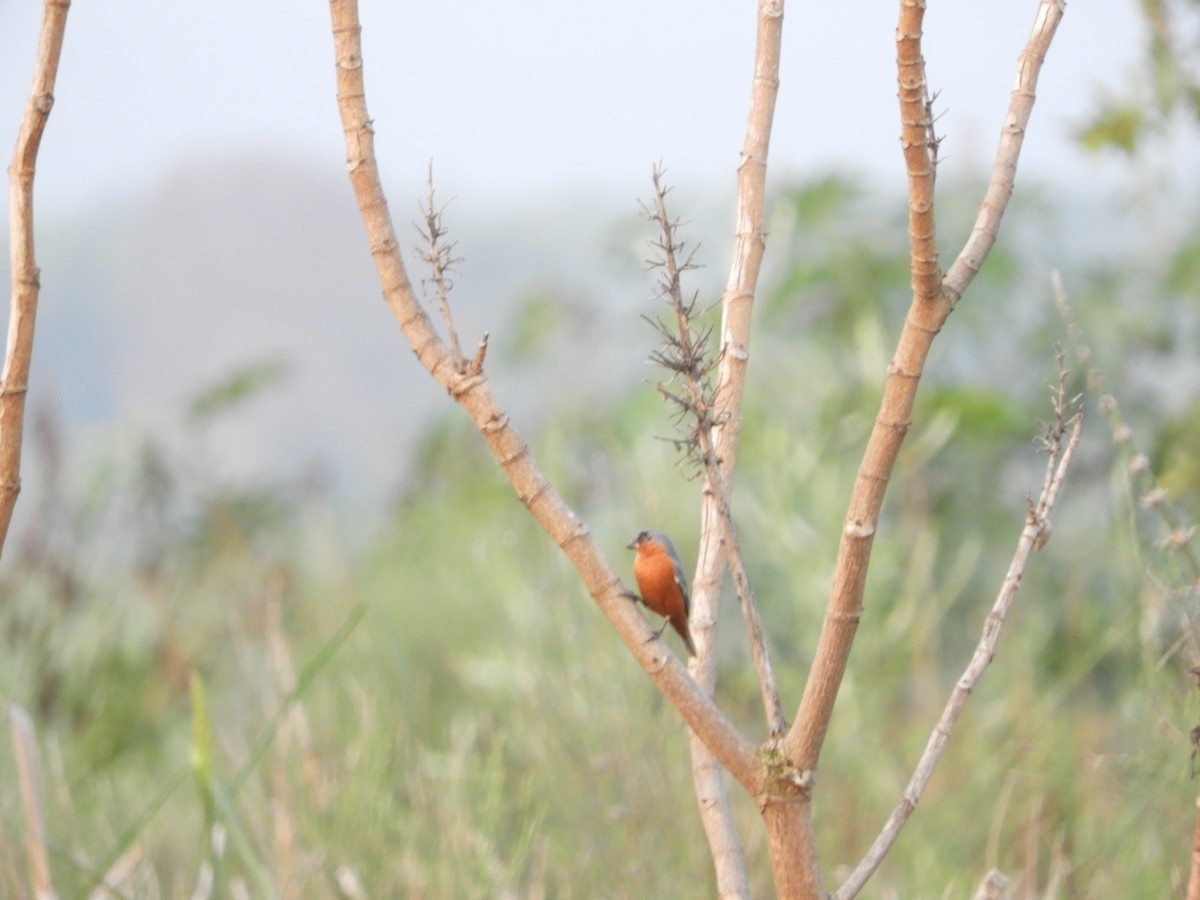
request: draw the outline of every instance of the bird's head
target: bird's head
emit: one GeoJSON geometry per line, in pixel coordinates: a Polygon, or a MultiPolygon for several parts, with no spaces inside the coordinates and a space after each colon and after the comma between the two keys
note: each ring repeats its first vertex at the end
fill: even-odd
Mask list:
{"type": "Polygon", "coordinates": [[[664,549],[674,556],[675,552],[672,542],[662,531],[652,530],[643,530],[627,545],[628,549],[652,551],[656,549],[655,545],[664,549]]]}

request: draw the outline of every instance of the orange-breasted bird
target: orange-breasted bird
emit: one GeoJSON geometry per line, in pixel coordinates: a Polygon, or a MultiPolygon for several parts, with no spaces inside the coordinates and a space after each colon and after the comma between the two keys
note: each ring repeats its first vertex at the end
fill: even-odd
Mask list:
{"type": "Polygon", "coordinates": [[[634,574],[644,603],[650,610],[667,619],[662,628],[669,622],[683,640],[690,655],[695,656],[696,651],[688,626],[690,600],[686,577],[681,561],[670,539],[660,531],[647,530],[639,533],[627,547],[637,551],[633,566],[634,574]]]}

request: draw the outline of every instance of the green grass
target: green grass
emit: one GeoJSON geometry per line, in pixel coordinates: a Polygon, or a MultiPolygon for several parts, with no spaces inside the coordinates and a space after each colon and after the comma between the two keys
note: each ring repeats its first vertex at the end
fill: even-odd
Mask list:
{"type": "MultiPolygon", "coordinates": [[[[148,580],[113,572],[66,605],[35,571],[18,570],[8,578],[3,675],[8,697],[35,712],[43,758],[43,793],[55,885],[62,896],[81,896],[119,856],[135,851],[141,860],[119,888],[123,897],[187,896],[207,866],[219,896],[240,882],[253,896],[339,896],[339,879],[356,878],[372,896],[704,896],[715,888],[691,793],[685,736],[675,715],[636,668],[565,566],[486,466],[400,506],[391,529],[347,567],[351,579],[306,572],[295,559],[256,558],[234,537],[188,577],[148,580]],[[187,689],[193,671],[203,677],[204,715],[187,689]],[[224,834],[223,850],[211,849],[214,825],[224,834]]],[[[1155,670],[1162,642],[1143,633],[1146,597],[1133,561],[1105,556],[1088,569],[1109,579],[1103,592],[1079,566],[1078,541],[1106,533],[1107,523],[1085,529],[1065,515],[1062,532],[1033,563],[994,664],[977,690],[919,809],[866,896],[961,896],[993,865],[1015,878],[1021,896],[1165,896],[1176,890],[1187,858],[1195,784],[1188,779],[1187,732],[1198,711],[1175,662],[1155,670]]],[[[1020,522],[1014,517],[992,537],[966,527],[952,532],[904,501],[902,488],[872,571],[869,602],[820,771],[815,811],[828,883],[862,854],[898,797],[955,677],[967,660],[1020,522]]],[[[794,482],[775,454],[794,459],[797,447],[767,442],[746,453],[760,462],[740,482],[751,561],[789,705],[796,703],[818,618],[829,551],[820,525],[771,526],[815,497],[814,469],[843,484],[852,468],[819,449],[794,482]]],[[[11,756],[0,754],[0,894],[29,896],[21,844],[21,810],[11,756]]],[[[763,730],[732,606],[722,642],[721,702],[753,737],[763,730]]],[[[736,803],[758,895],[771,893],[758,815],[740,796],[736,803]]],[[[622,552],[617,518],[596,510],[597,530],[614,555],[622,552]]],[[[609,474],[616,490],[640,475],[621,468],[609,474]]]]}

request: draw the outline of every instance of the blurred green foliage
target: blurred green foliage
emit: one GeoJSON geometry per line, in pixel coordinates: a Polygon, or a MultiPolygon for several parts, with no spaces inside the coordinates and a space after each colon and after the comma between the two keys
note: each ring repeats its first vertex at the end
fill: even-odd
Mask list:
{"type": "Polygon", "coordinates": [[[1114,149],[1133,156],[1180,124],[1193,128],[1200,119],[1200,68],[1197,64],[1197,51],[1200,47],[1200,5],[1193,0],[1140,0],[1143,21],[1146,27],[1143,50],[1133,71],[1125,75],[1123,93],[1106,95],[1098,99],[1091,117],[1077,128],[1077,136],[1083,148],[1094,151],[1114,149]]]}
{"type": "Polygon", "coordinates": [[[267,387],[284,379],[288,372],[288,364],[282,360],[265,360],[241,366],[227,376],[197,393],[188,404],[188,419],[194,423],[202,422],[244,402],[267,387]]]}
{"type": "Polygon", "coordinates": [[[1093,119],[1078,132],[1078,139],[1085,149],[1096,151],[1108,148],[1115,148],[1131,155],[1136,151],[1146,125],[1146,119],[1140,106],[1109,99],[1100,102],[1093,119]]]}
{"type": "MultiPolygon", "coordinates": [[[[83,896],[119,855],[139,854],[120,895],[180,897],[207,883],[256,896],[411,896],[699,897],[713,894],[711,865],[692,799],[686,737],[676,717],[632,663],[556,548],[535,528],[465,419],[453,409],[425,436],[382,529],[363,546],[349,546],[312,485],[230,483],[150,435],[38,512],[39,525],[9,551],[0,588],[0,686],[38,721],[55,882],[62,896],[83,896]],[[200,793],[183,790],[191,757],[200,793]]],[[[1093,416],[1055,521],[1054,538],[1031,564],[994,664],[977,690],[918,811],[865,897],[965,896],[990,866],[1006,871],[1024,896],[1129,897],[1177,894],[1188,862],[1196,786],[1189,778],[1188,735],[1200,712],[1178,639],[1195,599],[1159,544],[1161,521],[1132,492],[1103,417],[1093,416]]],[[[968,661],[1042,475],[1036,438],[1063,330],[1052,309],[1047,263],[1024,249],[1023,229],[1046,224],[1036,202],[1006,223],[1010,234],[951,320],[929,367],[876,540],[863,621],[823,758],[815,809],[827,885],[861,856],[898,798],[956,677],[968,661]]],[[[735,515],[788,708],[798,701],[826,598],[843,515],[908,297],[903,205],[835,176],[785,192],[771,213],[772,274],[758,309],[736,486],[735,515]]],[[[637,372],[607,405],[554,398],[530,444],[552,479],[622,569],[632,533],[651,525],[671,531],[685,556],[694,558],[697,485],[676,470],[666,409],[637,372]]],[[[1156,274],[1098,258],[1056,259],[1112,391],[1137,393],[1141,436],[1182,505],[1195,509],[1195,412],[1173,415],[1125,375],[1132,359],[1170,370],[1193,349],[1187,340],[1143,341],[1146,331],[1170,332],[1157,298],[1187,305],[1193,242],[1184,241],[1156,274]],[[1140,307],[1112,303],[1136,284],[1140,307]]],[[[725,600],[718,702],[754,741],[765,736],[735,603],[725,600]]],[[[21,846],[22,817],[11,756],[0,757],[0,896],[27,897],[21,846]]],[[[276,363],[247,368],[196,396],[195,434],[283,374],[276,363]]],[[[756,810],[734,789],[757,897],[771,894],[769,866],[756,810]]],[[[511,342],[514,348],[538,346],[560,312],[535,297],[511,342]]],[[[950,202],[940,225],[954,245],[971,219],[950,202]]]]}

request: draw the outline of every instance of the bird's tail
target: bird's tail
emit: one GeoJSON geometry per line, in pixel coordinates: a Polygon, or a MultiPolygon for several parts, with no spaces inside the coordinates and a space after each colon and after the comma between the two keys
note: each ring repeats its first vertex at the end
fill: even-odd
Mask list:
{"type": "Polygon", "coordinates": [[[682,639],[690,656],[697,657],[697,652],[688,627],[687,620],[673,616],[670,620],[673,627],[682,639]]]}

